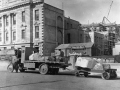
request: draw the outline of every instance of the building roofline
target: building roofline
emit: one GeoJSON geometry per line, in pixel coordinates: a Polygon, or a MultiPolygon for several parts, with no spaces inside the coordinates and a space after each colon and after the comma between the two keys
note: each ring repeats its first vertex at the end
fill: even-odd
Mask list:
{"type": "Polygon", "coordinates": [[[12,9],[20,6],[33,4],[38,3],[44,3],[42,2],[32,2],[28,1],[26,2],[22,2],[11,6],[0,8],[0,12],[5,11],[9,9],[12,9]]]}
{"type": "Polygon", "coordinates": [[[51,5],[47,3],[43,3],[46,5],[50,6],[59,10],[63,12],[65,11],[57,7],[51,5]]]}

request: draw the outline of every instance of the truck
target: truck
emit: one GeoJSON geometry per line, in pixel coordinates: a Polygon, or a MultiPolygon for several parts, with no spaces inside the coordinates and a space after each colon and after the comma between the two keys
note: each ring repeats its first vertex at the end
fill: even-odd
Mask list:
{"type": "MultiPolygon", "coordinates": [[[[69,66],[71,65],[65,61],[62,62],[54,60],[49,60],[49,56],[42,56],[41,58],[45,60],[29,60],[29,56],[33,53],[34,49],[30,47],[22,47],[21,50],[21,56],[20,60],[19,69],[20,72],[24,72],[26,70],[34,70],[38,69],[39,73],[44,75],[47,74],[58,74],[60,68],[66,69],[65,68],[69,66]]],[[[12,64],[9,64],[7,68],[7,69],[9,72],[13,72],[13,68],[12,64]]],[[[67,60],[67,58],[63,59],[66,60],[67,60]]]]}

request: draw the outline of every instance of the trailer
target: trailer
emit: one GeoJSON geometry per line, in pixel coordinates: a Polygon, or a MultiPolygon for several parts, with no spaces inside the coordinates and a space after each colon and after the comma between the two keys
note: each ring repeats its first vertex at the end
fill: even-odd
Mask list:
{"type": "Polygon", "coordinates": [[[113,79],[117,78],[117,72],[116,74],[117,69],[113,69],[109,66],[111,65],[107,63],[102,63],[101,65],[102,69],[97,69],[85,67],[77,66],[75,66],[75,76],[78,77],[84,75],[84,77],[88,77],[89,74],[93,73],[97,73],[101,74],[101,78],[106,80],[113,79]]]}
{"type": "Polygon", "coordinates": [[[113,69],[99,70],[93,70],[88,68],[78,67],[80,68],[76,68],[75,72],[75,76],[78,77],[84,75],[84,77],[88,77],[89,74],[93,73],[97,73],[101,74],[101,78],[106,80],[113,79],[117,78],[117,72],[116,74],[117,69],[113,69]]]}
{"type": "MultiPolygon", "coordinates": [[[[64,69],[70,65],[72,65],[65,62],[53,61],[49,61],[48,58],[49,60],[48,56],[43,56],[44,60],[29,60],[29,55],[31,55],[31,54],[33,50],[34,49],[32,49],[28,47],[22,47],[21,54],[21,60],[19,66],[19,70],[20,72],[24,72],[26,70],[34,70],[38,69],[40,74],[44,74],[42,75],[49,74],[58,74],[60,68],[63,68],[64,69]]],[[[7,69],[9,72],[13,72],[13,68],[12,64],[9,64],[7,68],[7,69]]]]}

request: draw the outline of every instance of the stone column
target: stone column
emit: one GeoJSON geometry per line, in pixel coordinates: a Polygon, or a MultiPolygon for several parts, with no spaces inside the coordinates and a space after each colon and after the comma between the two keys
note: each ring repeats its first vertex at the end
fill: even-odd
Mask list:
{"type": "Polygon", "coordinates": [[[2,43],[5,44],[5,15],[3,15],[2,18],[2,43]]]}
{"type": "Polygon", "coordinates": [[[9,24],[8,28],[9,36],[9,42],[11,45],[12,41],[12,24],[11,13],[9,15],[9,22],[8,20],[9,24]]]}

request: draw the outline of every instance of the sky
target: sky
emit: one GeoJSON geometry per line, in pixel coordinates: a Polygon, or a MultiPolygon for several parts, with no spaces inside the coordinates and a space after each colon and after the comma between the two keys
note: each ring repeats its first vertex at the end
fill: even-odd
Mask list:
{"type": "Polygon", "coordinates": [[[82,24],[84,24],[97,23],[102,22],[104,16],[107,17],[110,7],[111,3],[112,3],[112,6],[108,17],[109,21],[113,23],[116,22],[118,24],[120,24],[120,0],[48,0],[44,0],[44,2],[56,7],[62,9],[62,2],[63,4],[63,8],[65,12],[65,16],[78,21],[82,24]],[[113,3],[111,2],[113,1],[113,3]]]}

